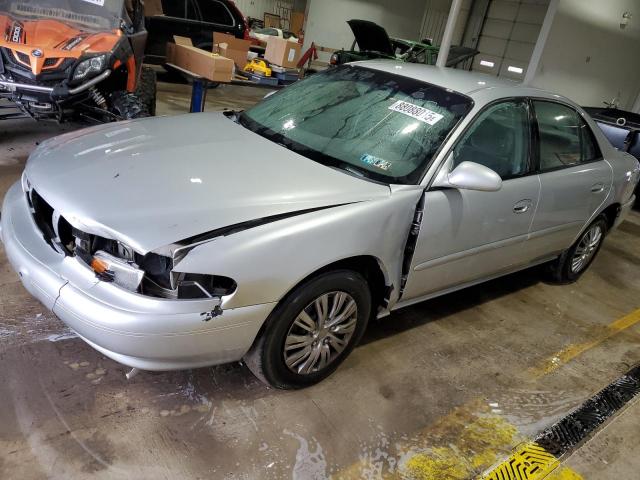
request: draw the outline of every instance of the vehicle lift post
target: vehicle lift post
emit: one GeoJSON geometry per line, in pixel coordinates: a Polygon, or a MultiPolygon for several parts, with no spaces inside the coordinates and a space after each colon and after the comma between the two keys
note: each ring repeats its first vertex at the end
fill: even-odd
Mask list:
{"type": "Polygon", "coordinates": [[[193,80],[191,96],[190,113],[199,113],[204,111],[209,83],[207,79],[200,77],[193,77],[193,80]]]}

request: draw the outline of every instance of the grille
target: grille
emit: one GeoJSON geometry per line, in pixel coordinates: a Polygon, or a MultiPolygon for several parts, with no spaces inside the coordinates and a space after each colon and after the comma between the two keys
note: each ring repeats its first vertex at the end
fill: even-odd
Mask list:
{"type": "Polygon", "coordinates": [[[68,222],[62,217],[55,214],[53,207],[44,200],[35,190],[31,190],[30,194],[28,194],[28,199],[30,204],[33,209],[33,214],[35,222],[42,234],[46,242],[57,251],[66,255],[70,255],[69,245],[73,243],[73,235],[72,228],[68,222]]]}
{"type": "Polygon", "coordinates": [[[44,236],[45,241],[53,247],[53,240],[56,236],[53,224],[53,219],[54,209],[34,190],[32,190],[29,197],[34,213],[33,213],[36,224],[44,236]]]}
{"type": "Polygon", "coordinates": [[[59,59],[60,58],[47,58],[44,62],[43,67],[45,68],[49,68],[53,67],[58,63],[59,59]]]}
{"type": "Polygon", "coordinates": [[[26,53],[18,52],[16,51],[15,53],[18,60],[22,63],[30,66],[30,59],[29,55],[25,54],[26,53]]]}

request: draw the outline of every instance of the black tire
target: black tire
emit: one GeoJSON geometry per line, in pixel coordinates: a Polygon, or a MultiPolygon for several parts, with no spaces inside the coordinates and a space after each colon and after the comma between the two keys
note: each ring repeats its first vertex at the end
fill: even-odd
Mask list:
{"type": "MultiPolygon", "coordinates": [[[[340,270],[322,274],[296,287],[276,308],[267,320],[265,329],[244,358],[245,363],[255,376],[267,384],[279,389],[294,389],[303,388],[317,383],[332,374],[350,353],[360,340],[366,328],[370,316],[372,299],[368,283],[360,274],[349,270],[340,270]],[[329,339],[325,338],[323,342],[315,341],[314,346],[308,345],[309,350],[330,350],[334,355],[327,365],[309,373],[294,372],[285,362],[285,342],[293,328],[298,328],[294,324],[303,311],[311,307],[313,302],[324,295],[329,295],[330,302],[336,301],[335,293],[348,294],[346,302],[354,301],[357,308],[356,312],[346,317],[351,319],[350,325],[355,317],[355,327],[343,350],[338,353],[329,339]]],[[[329,303],[327,310],[335,304],[329,303]]],[[[301,361],[300,368],[306,363],[301,361]]]]}
{"type": "Polygon", "coordinates": [[[605,216],[601,215],[594,220],[580,235],[578,239],[571,248],[566,251],[556,260],[550,264],[550,275],[553,282],[560,284],[566,284],[576,282],[580,277],[589,267],[598,254],[608,230],[608,224],[605,216]],[[600,233],[600,237],[589,258],[586,259],[579,269],[574,271],[573,266],[577,251],[581,246],[586,237],[594,229],[599,229],[600,233]]]}
{"type": "Polygon", "coordinates": [[[155,116],[156,112],[157,86],[157,75],[154,69],[150,67],[143,66],[137,88],[135,93],[145,105],[150,116],[155,116]]]}
{"type": "Polygon", "coordinates": [[[122,120],[127,120],[139,118],[148,117],[149,113],[145,104],[137,95],[124,91],[116,91],[109,96],[109,103],[111,112],[117,116],[122,120]]]}

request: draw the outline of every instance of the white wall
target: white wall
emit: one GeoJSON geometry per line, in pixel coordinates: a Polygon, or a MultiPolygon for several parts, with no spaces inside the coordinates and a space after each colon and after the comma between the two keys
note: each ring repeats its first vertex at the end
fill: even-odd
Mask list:
{"type": "MultiPolygon", "coordinates": [[[[440,45],[452,3],[452,0],[425,0],[425,11],[421,28],[420,38],[431,38],[434,45],[440,45]]],[[[452,45],[460,45],[464,34],[464,30],[471,8],[472,0],[463,0],[454,31],[452,41],[452,45]]]]}
{"type": "MultiPolygon", "coordinates": [[[[351,47],[354,37],[346,21],[352,19],[360,19],[373,21],[384,27],[390,36],[417,40],[419,36],[425,7],[425,0],[309,0],[309,7],[305,35],[305,50],[313,42],[321,46],[338,49],[351,47]]],[[[319,59],[326,61],[326,57],[319,59]]]]}
{"type": "Polygon", "coordinates": [[[277,5],[282,4],[286,5],[290,8],[293,8],[294,4],[294,0],[234,0],[235,3],[244,16],[249,17],[263,19],[264,12],[269,13],[277,14],[277,5]]]}
{"type": "Polygon", "coordinates": [[[560,0],[547,42],[544,48],[539,67],[532,81],[532,85],[561,93],[582,105],[599,106],[615,97],[619,97],[621,109],[631,109],[640,91],[640,1],[633,0],[560,0]],[[620,27],[621,17],[628,10],[633,16],[624,31],[620,27]]]}

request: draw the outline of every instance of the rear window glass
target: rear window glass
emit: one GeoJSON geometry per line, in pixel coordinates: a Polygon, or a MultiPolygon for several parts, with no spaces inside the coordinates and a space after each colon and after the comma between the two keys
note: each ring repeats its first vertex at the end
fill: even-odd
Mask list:
{"type": "Polygon", "coordinates": [[[553,102],[539,101],[533,101],[539,130],[540,156],[540,170],[545,171],[574,166],[600,158],[600,153],[590,128],[575,110],[567,106],[553,102]]]}

